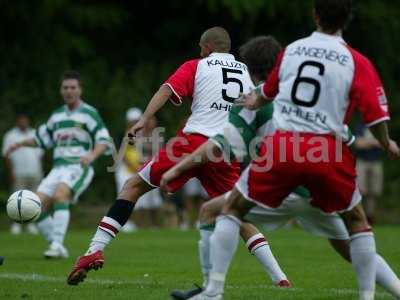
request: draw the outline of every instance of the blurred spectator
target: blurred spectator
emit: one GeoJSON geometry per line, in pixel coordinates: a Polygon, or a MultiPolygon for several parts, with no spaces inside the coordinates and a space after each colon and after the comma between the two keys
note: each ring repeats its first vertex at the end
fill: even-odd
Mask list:
{"type": "MultiPolygon", "coordinates": [[[[145,138],[151,136],[153,130],[158,123],[154,117],[143,130],[140,143],[141,149],[137,149],[133,146],[126,146],[125,153],[122,161],[118,167],[115,174],[116,179],[117,193],[121,190],[126,180],[128,180],[140,167],[143,161],[145,161],[151,156],[152,148],[152,141],[146,141],[145,138]]],[[[154,189],[141,197],[135,207],[133,218],[136,222],[128,221],[121,231],[126,232],[132,232],[136,230],[137,226],[142,227],[150,227],[159,226],[160,224],[159,218],[160,218],[159,210],[162,204],[162,198],[159,189],[154,189]]],[[[127,122],[126,131],[138,121],[142,115],[142,111],[138,108],[131,108],[127,111],[126,118],[127,122]]]]}
{"type": "Polygon", "coordinates": [[[381,196],[383,187],[383,164],[381,160],[382,151],[377,140],[373,136],[367,127],[363,124],[359,124],[356,128],[355,134],[357,138],[355,144],[357,159],[357,170],[359,186],[364,198],[363,203],[369,220],[372,224],[375,219],[375,213],[377,198],[381,196]]]}
{"type": "MultiPolygon", "coordinates": [[[[17,150],[8,157],[4,156],[10,146],[20,141],[35,137],[35,130],[30,127],[30,118],[25,114],[18,114],[16,120],[16,126],[8,131],[3,138],[3,143],[2,152],[8,173],[10,186],[13,191],[24,189],[35,191],[43,176],[42,159],[44,152],[39,148],[34,148],[24,147],[17,150]]],[[[10,230],[12,234],[20,234],[22,231],[22,225],[14,222],[11,226],[10,230]]],[[[27,226],[28,233],[34,234],[38,233],[37,229],[33,223],[32,223],[27,226]]]]}

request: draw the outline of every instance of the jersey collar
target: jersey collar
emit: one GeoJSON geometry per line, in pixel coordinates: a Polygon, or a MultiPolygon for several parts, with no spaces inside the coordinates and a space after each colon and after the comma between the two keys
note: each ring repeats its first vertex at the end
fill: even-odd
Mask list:
{"type": "Polygon", "coordinates": [[[82,99],[80,105],[73,110],[70,110],[67,104],[64,105],[66,113],[69,115],[80,110],[80,108],[84,105],[84,101],[82,99]]]}
{"type": "Polygon", "coordinates": [[[339,41],[343,43],[346,43],[341,35],[334,35],[326,34],[318,31],[314,31],[311,36],[319,39],[328,40],[335,40],[339,41]]]}
{"type": "Polygon", "coordinates": [[[229,53],[224,53],[214,52],[210,54],[209,57],[222,57],[227,58],[234,59],[234,55],[233,55],[229,53]]]}

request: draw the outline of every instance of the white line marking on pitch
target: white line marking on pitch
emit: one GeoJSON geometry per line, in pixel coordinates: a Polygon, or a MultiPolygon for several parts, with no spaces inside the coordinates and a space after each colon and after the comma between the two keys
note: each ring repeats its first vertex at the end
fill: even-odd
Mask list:
{"type": "MultiPolygon", "coordinates": [[[[0,273],[0,278],[6,279],[26,281],[49,282],[63,282],[67,283],[65,278],[48,276],[32,273],[34,274],[9,273],[0,273]]],[[[111,284],[129,284],[136,283],[133,281],[123,281],[107,279],[86,279],[85,282],[96,284],[104,285],[111,284]]]]}
{"type": "MultiPolygon", "coordinates": [[[[66,279],[61,277],[55,277],[32,273],[33,274],[15,273],[0,273],[0,278],[14,280],[26,281],[39,282],[49,282],[66,283],[66,279]]],[[[130,281],[124,280],[100,279],[86,279],[85,282],[90,284],[107,285],[114,284],[118,285],[127,284],[133,284],[140,285],[153,284],[142,280],[134,280],[130,281]]],[[[246,288],[255,289],[279,290],[283,293],[284,292],[307,292],[307,289],[301,288],[296,288],[282,289],[277,287],[265,285],[247,285],[246,288]]],[[[353,295],[358,295],[358,291],[354,289],[346,288],[341,289],[333,288],[323,288],[318,290],[322,292],[327,292],[332,294],[353,295]]],[[[381,292],[376,292],[376,298],[386,298],[391,296],[387,293],[381,292]]],[[[227,289],[240,289],[244,287],[232,285],[227,285],[227,289]]]]}

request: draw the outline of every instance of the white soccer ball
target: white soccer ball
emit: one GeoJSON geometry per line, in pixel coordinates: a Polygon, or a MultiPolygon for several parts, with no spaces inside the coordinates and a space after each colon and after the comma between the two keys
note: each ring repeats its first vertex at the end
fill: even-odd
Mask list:
{"type": "Polygon", "coordinates": [[[7,213],[10,219],[16,222],[21,223],[28,223],[34,221],[38,219],[41,213],[41,207],[42,207],[40,199],[36,194],[28,190],[19,190],[12,194],[9,198],[7,202],[7,213]]]}

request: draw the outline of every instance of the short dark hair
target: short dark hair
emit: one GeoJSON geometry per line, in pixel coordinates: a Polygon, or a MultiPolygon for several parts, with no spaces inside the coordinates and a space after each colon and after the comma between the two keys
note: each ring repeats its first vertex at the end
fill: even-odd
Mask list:
{"type": "Polygon", "coordinates": [[[213,27],[207,30],[202,34],[201,39],[203,42],[211,44],[214,49],[213,50],[217,52],[226,52],[226,53],[230,52],[231,48],[231,40],[230,36],[228,32],[225,28],[216,26],[218,27],[213,27]]]}
{"type": "Polygon", "coordinates": [[[81,76],[79,72],[77,71],[71,70],[69,70],[64,72],[61,78],[61,82],[65,81],[63,80],[73,79],[77,80],[80,86],[81,84],[81,76]]]}
{"type": "Polygon", "coordinates": [[[333,33],[341,29],[345,28],[351,19],[352,13],[352,0],[315,0],[315,7],[314,5],[316,15],[319,17],[319,24],[322,28],[322,29],[333,33]]]}
{"type": "Polygon", "coordinates": [[[266,77],[269,72],[271,72],[275,64],[276,57],[281,50],[281,46],[277,40],[272,36],[259,36],[251,39],[239,48],[239,55],[242,61],[248,66],[250,74],[255,77],[261,80],[266,77]]]}

